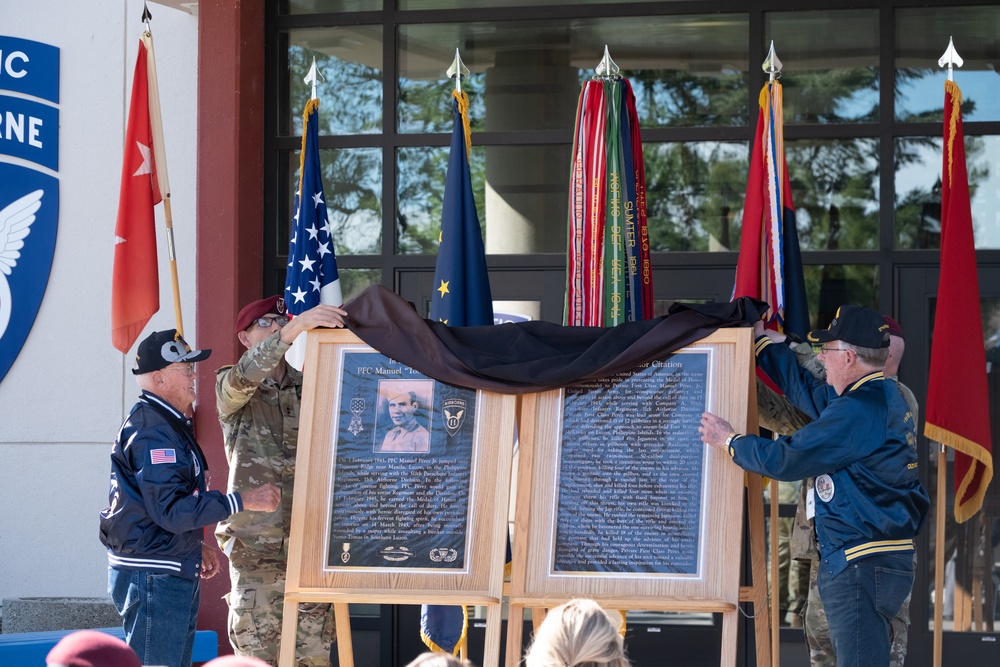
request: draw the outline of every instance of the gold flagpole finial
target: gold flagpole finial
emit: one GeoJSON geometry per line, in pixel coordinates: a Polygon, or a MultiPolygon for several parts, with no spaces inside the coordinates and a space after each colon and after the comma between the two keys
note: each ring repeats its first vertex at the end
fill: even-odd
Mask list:
{"type": "Polygon", "coordinates": [[[949,37],[949,44],[946,50],[938,62],[939,67],[947,67],[947,81],[953,81],[953,68],[957,66],[959,68],[963,66],[964,62],[957,52],[954,46],[952,37],[949,37]]]}
{"type": "Polygon", "coordinates": [[[459,49],[456,48],[454,61],[448,69],[446,73],[449,78],[455,78],[455,90],[458,92],[462,92],[461,85],[461,80],[463,76],[468,77],[470,73],[469,69],[464,64],[459,54],[459,49]]]}
{"type": "Polygon", "coordinates": [[[780,78],[780,74],[783,66],[782,63],[776,54],[773,39],[770,44],[769,51],[765,60],[762,65],[762,68],[764,72],[769,74],[769,81],[773,81],[777,78],[780,78]]]}
{"type": "Polygon", "coordinates": [[[619,76],[620,70],[619,66],[614,62],[610,55],[609,49],[607,45],[605,45],[603,57],[595,69],[596,75],[598,77],[602,77],[611,78],[619,76]]]}

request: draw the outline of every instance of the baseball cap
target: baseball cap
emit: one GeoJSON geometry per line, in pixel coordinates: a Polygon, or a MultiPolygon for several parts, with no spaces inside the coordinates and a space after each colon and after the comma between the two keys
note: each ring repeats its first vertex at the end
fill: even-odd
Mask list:
{"type": "Polygon", "coordinates": [[[46,658],[46,665],[54,667],[141,667],[141,662],[136,653],[122,639],[94,630],[80,630],[63,637],[49,652],[46,658]]]}
{"type": "Polygon", "coordinates": [[[247,305],[239,312],[234,329],[234,335],[247,329],[255,320],[269,313],[275,313],[283,316],[286,312],[285,300],[280,296],[276,295],[255,301],[247,305]]]}
{"type": "Polygon", "coordinates": [[[889,331],[890,335],[896,336],[900,338],[905,338],[902,328],[899,324],[895,319],[888,315],[883,315],[884,321],[889,327],[889,331]]]}
{"type": "Polygon", "coordinates": [[[132,371],[134,375],[140,375],[160,370],[173,363],[184,362],[197,362],[208,358],[212,349],[200,350],[193,350],[175,329],[171,329],[152,333],[139,344],[136,356],[136,366],[132,371]]]}
{"type": "Polygon", "coordinates": [[[822,343],[837,340],[861,347],[872,348],[883,348],[889,346],[890,328],[882,315],[869,308],[860,306],[844,305],[839,308],[827,329],[811,331],[807,336],[810,343],[822,343]]]}

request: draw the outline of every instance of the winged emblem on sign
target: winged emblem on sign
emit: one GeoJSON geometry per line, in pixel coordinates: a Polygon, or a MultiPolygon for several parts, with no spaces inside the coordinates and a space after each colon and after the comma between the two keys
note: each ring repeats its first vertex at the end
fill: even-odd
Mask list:
{"type": "Polygon", "coordinates": [[[39,189],[21,197],[0,210],[0,339],[5,334],[10,321],[12,310],[12,295],[8,279],[14,269],[21,254],[20,250],[24,245],[24,239],[30,232],[30,228],[36,217],[35,213],[39,210],[44,191],[39,189]]]}

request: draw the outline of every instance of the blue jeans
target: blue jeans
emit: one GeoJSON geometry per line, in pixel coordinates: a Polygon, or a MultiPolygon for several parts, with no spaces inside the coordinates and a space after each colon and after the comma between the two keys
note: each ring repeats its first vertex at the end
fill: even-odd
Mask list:
{"type": "Polygon", "coordinates": [[[191,667],[200,591],[200,581],[170,575],[130,570],[121,570],[111,567],[109,571],[108,590],[119,614],[122,618],[126,641],[137,654],[143,665],[162,665],[168,667],[191,667]]]}
{"type": "Polygon", "coordinates": [[[913,579],[913,558],[911,552],[870,556],[849,564],[846,570],[831,578],[823,567],[819,570],[818,583],[828,621],[831,639],[835,649],[838,667],[871,666],[887,666],[890,662],[890,623],[911,591],[913,579]]]}

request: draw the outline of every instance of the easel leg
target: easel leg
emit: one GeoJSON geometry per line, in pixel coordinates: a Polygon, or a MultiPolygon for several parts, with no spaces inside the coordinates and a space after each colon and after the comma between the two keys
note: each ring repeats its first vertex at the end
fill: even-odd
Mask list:
{"type": "Polygon", "coordinates": [[[523,620],[523,606],[511,604],[508,611],[508,622],[506,644],[506,654],[505,667],[516,667],[520,664],[521,652],[523,620]]]}
{"type": "Polygon", "coordinates": [[[346,603],[334,603],[334,609],[336,626],[339,663],[341,667],[354,667],[353,651],[349,605],[346,603]]]}
{"type": "Polygon", "coordinates": [[[294,667],[296,650],[298,621],[298,600],[286,595],[283,606],[282,627],[279,654],[279,667],[294,667]]]}
{"type": "Polygon", "coordinates": [[[501,608],[501,604],[491,604],[487,606],[486,619],[486,627],[483,662],[481,667],[499,667],[499,656],[500,650],[502,617],[501,608]]]}
{"type": "Polygon", "coordinates": [[[738,621],[739,609],[722,613],[722,645],[720,661],[720,667],[735,667],[737,658],[738,628],[738,621]]]}
{"type": "Polygon", "coordinates": [[[741,595],[741,600],[749,599],[753,601],[753,607],[757,663],[759,667],[772,666],[770,622],[767,585],[762,477],[746,472],[746,496],[751,564],[751,580],[747,596],[741,595]]]}

